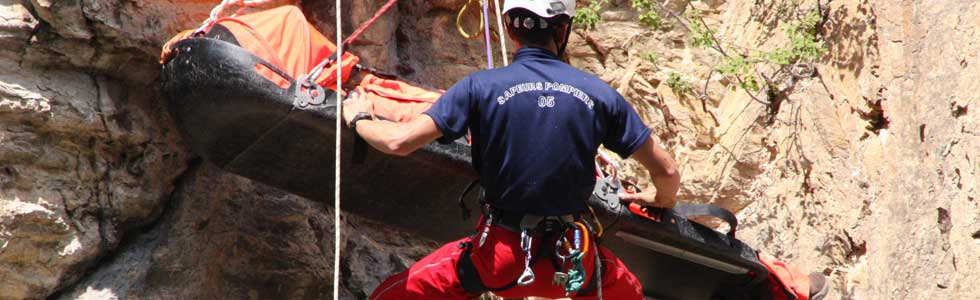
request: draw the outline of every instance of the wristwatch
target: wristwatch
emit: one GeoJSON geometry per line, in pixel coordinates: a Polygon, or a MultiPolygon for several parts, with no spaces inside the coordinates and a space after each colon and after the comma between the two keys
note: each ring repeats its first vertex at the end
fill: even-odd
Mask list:
{"type": "Polygon", "coordinates": [[[349,125],[351,129],[356,131],[356,124],[358,121],[365,120],[374,120],[373,116],[370,113],[366,112],[359,112],[350,120],[349,125]]]}

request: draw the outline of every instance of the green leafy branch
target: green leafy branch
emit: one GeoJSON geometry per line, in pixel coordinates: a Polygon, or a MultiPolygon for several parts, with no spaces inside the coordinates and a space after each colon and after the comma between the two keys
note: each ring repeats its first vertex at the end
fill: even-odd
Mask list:
{"type": "MultiPolygon", "coordinates": [[[[827,47],[819,37],[818,29],[821,25],[821,16],[823,9],[808,12],[804,15],[787,13],[799,6],[798,1],[794,1],[787,7],[780,6],[781,14],[787,16],[794,15],[798,19],[789,22],[784,31],[789,41],[787,45],[767,51],[746,49],[724,44],[718,37],[716,31],[705,22],[703,13],[688,2],[688,13],[682,16],[673,13],[656,0],[630,0],[631,7],[639,12],[638,23],[658,30],[668,24],[659,12],[665,11],[680,25],[687,28],[690,32],[691,46],[715,50],[723,57],[713,71],[732,79],[756,101],[764,104],[771,105],[770,101],[779,101],[772,98],[786,91],[778,91],[779,83],[787,72],[796,78],[812,76],[813,69],[811,63],[820,59],[827,51],[827,47]],[[770,96],[767,102],[759,98],[758,93],[763,90],[770,96]],[[765,67],[776,70],[770,74],[759,71],[765,67]]],[[[600,11],[609,0],[591,0],[579,11],[575,21],[588,29],[594,28],[601,20],[600,11]]],[[[668,86],[678,94],[690,93],[694,90],[693,85],[676,73],[671,73],[667,81],[668,86]]],[[[645,53],[640,56],[657,66],[660,57],[656,53],[645,53]]],[[[708,77],[705,81],[705,90],[707,86],[708,77]]],[[[706,91],[700,96],[705,97],[706,91]]]]}
{"type": "Polygon", "coordinates": [[[659,67],[660,63],[661,56],[659,53],[653,52],[643,52],[645,53],[640,54],[640,58],[646,60],[652,64],[657,67],[659,67]]]}
{"type": "Polygon", "coordinates": [[[667,85],[675,94],[680,95],[693,93],[694,89],[694,85],[689,81],[683,78],[680,74],[675,72],[671,72],[668,77],[667,81],[665,82],[667,85]]]}
{"type": "Polygon", "coordinates": [[[631,0],[631,6],[639,12],[638,18],[639,24],[656,29],[661,29],[665,24],[665,22],[656,9],[656,7],[660,5],[652,0],[631,0]]]}
{"type": "Polygon", "coordinates": [[[691,42],[692,46],[712,49],[724,56],[716,69],[723,75],[733,77],[738,82],[738,86],[749,92],[753,99],[764,104],[770,104],[766,101],[760,100],[754,93],[766,88],[771,91],[777,85],[769,78],[777,76],[767,76],[757,71],[760,64],[769,64],[777,66],[777,72],[787,70],[795,76],[800,77],[806,77],[793,69],[796,64],[808,64],[819,59],[827,51],[825,45],[818,37],[817,27],[820,21],[820,14],[813,10],[799,20],[790,22],[785,31],[786,35],[790,41],[787,46],[777,48],[770,51],[755,51],[755,53],[741,53],[737,51],[728,52],[716,36],[714,31],[704,22],[702,14],[692,6],[689,15],[689,28],[691,32],[691,42]]]}
{"type": "MultiPolygon", "coordinates": [[[[631,6],[639,12],[638,18],[639,24],[655,29],[661,29],[666,23],[659,13],[657,9],[659,5],[655,0],[631,0],[631,6]]],[[[602,7],[609,0],[590,0],[585,6],[577,10],[577,14],[574,20],[576,24],[584,26],[586,30],[594,29],[601,21],[600,11],[602,7]]]]}
{"type": "Polygon", "coordinates": [[[574,21],[575,23],[584,26],[588,30],[592,29],[601,21],[601,17],[599,13],[602,7],[608,0],[590,0],[588,4],[584,7],[578,9],[574,21]]]}

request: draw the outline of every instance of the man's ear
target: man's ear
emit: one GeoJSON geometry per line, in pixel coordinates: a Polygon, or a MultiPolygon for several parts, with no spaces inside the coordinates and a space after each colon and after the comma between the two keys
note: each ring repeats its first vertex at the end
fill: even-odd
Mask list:
{"type": "Polygon", "coordinates": [[[515,45],[512,47],[514,50],[519,49],[523,46],[515,37],[514,34],[511,29],[510,26],[505,26],[505,30],[508,41],[510,45],[515,45]]]}
{"type": "MultiPolygon", "coordinates": [[[[558,32],[557,32],[560,36],[567,37],[570,39],[570,35],[568,31],[572,30],[571,24],[569,23],[565,23],[567,24],[563,24],[558,27],[558,32]]],[[[569,41],[567,40],[563,41],[566,43],[569,41]]]]}

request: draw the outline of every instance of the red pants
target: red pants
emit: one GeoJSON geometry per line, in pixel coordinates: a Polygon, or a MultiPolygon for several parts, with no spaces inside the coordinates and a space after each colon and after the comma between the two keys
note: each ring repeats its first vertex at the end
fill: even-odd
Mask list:
{"type": "MultiPolygon", "coordinates": [[[[465,238],[444,245],[403,272],[387,279],[371,294],[369,300],[461,300],[475,298],[479,296],[465,292],[457,276],[456,269],[460,254],[464,251],[459,246],[460,242],[468,242],[471,238],[465,238]]],[[[490,287],[503,287],[520,276],[524,268],[524,255],[520,247],[520,235],[499,227],[492,227],[484,245],[480,247],[474,242],[471,258],[485,286],[490,287]]],[[[594,269],[595,256],[593,251],[599,249],[602,262],[602,278],[601,282],[603,299],[618,300],[643,300],[641,286],[635,277],[611,251],[593,244],[583,259],[584,267],[590,271],[586,283],[590,282],[594,269]]],[[[550,258],[540,258],[532,268],[537,279],[531,284],[526,286],[517,286],[494,294],[507,298],[522,298],[532,296],[550,298],[566,298],[563,287],[552,284],[555,268],[550,258]]],[[[574,299],[597,299],[598,287],[585,294],[574,294],[568,297],[574,299]]],[[[536,238],[532,244],[532,253],[536,253],[542,242],[553,244],[554,240],[541,241],[536,238]]]]}

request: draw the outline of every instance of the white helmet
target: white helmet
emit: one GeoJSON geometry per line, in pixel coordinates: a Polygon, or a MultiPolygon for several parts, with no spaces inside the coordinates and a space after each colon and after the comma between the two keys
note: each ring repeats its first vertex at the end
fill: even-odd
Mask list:
{"type": "Polygon", "coordinates": [[[505,14],[514,9],[521,8],[526,9],[537,15],[545,18],[549,18],[561,15],[566,15],[573,18],[575,15],[576,0],[506,0],[502,10],[505,14]]]}

